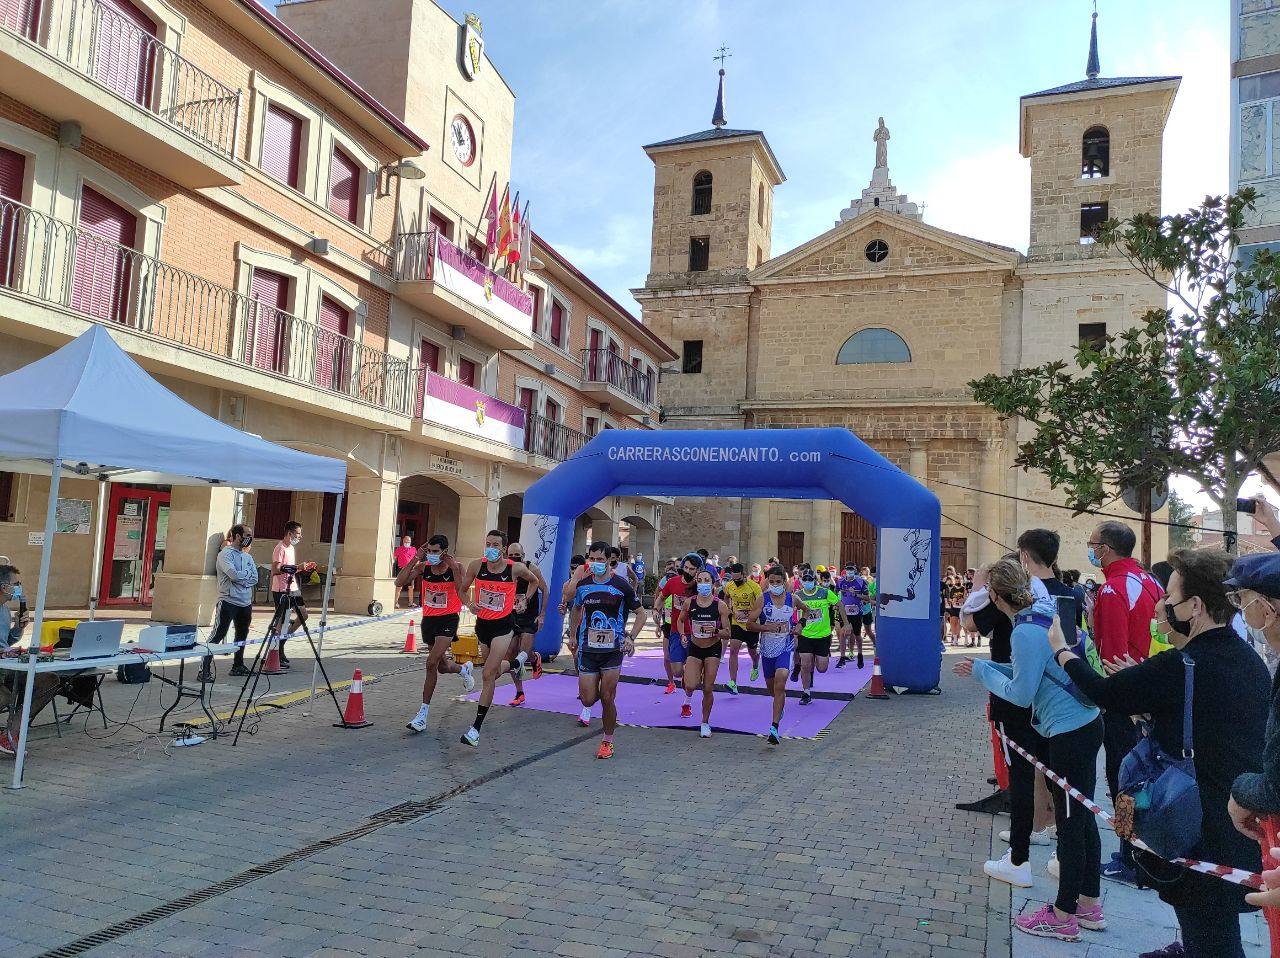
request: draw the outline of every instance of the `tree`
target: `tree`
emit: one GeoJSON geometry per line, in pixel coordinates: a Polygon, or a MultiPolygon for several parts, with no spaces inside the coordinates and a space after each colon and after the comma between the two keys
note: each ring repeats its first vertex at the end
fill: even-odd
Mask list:
{"type": "Polygon", "coordinates": [[[1195,543],[1192,537],[1192,530],[1188,528],[1194,515],[1191,504],[1182,498],[1176,491],[1171,489],[1168,502],[1168,519],[1171,524],[1169,530],[1169,544],[1171,549],[1193,547],[1195,543]]]}
{"type": "Polygon", "coordinates": [[[1079,511],[1103,505],[1117,485],[1152,489],[1173,473],[1193,477],[1222,511],[1226,531],[1235,533],[1234,501],[1246,477],[1280,446],[1280,259],[1266,249],[1238,258],[1239,235],[1254,204],[1254,191],[1247,188],[1232,197],[1208,197],[1201,206],[1176,215],[1141,214],[1123,222],[1109,221],[1098,235],[1100,244],[1119,253],[1169,295],[1176,308],[1150,310],[1135,327],[1078,348],[1074,370],[1063,360],[1001,376],[993,374],[969,383],[975,399],[997,411],[1003,419],[1018,417],[1035,428],[1032,437],[1020,445],[1016,464],[1039,470],[1079,511]]]}

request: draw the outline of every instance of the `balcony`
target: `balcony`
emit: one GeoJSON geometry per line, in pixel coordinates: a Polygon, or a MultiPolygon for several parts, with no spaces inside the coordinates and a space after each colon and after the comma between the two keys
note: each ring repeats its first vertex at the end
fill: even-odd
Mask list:
{"type": "Polygon", "coordinates": [[[530,414],[527,418],[524,445],[525,450],[531,454],[558,462],[566,461],[591,439],[584,433],[536,414],[530,414]]]}
{"type": "Polygon", "coordinates": [[[518,452],[526,446],[526,415],[523,409],[427,369],[415,369],[416,397],[413,413],[420,423],[422,438],[475,453],[495,461],[523,462],[524,457],[518,452]]]}
{"type": "Polygon", "coordinates": [[[582,350],[582,392],[600,404],[622,414],[635,415],[647,415],[654,404],[653,376],[629,364],[618,354],[610,350],[601,348],[587,348],[582,350]]]}
{"type": "Polygon", "coordinates": [[[396,427],[395,416],[408,416],[411,398],[407,363],[348,337],[253,300],[242,294],[14,202],[0,199],[0,320],[27,320],[26,333],[55,328],[46,311],[24,317],[20,304],[27,302],[140,334],[152,342],[134,341],[127,349],[221,387],[234,376],[236,388],[277,400],[301,401],[358,421],[374,418],[396,427]],[[280,387],[287,381],[359,404],[347,409],[316,393],[298,395],[280,387]],[[190,351],[233,364],[233,369],[201,368],[191,362],[190,351]],[[359,407],[370,407],[393,416],[371,415],[359,407]],[[167,343],[181,347],[175,354],[159,347],[167,343]]]}
{"type": "Polygon", "coordinates": [[[103,0],[5,0],[0,3],[0,91],[58,121],[77,121],[85,136],[188,188],[236,184],[244,175],[234,156],[242,93],[225,86],[103,0]]]}
{"type": "Polygon", "coordinates": [[[477,259],[464,252],[433,229],[427,232],[400,234],[395,241],[395,275],[401,297],[424,311],[457,327],[475,340],[497,349],[533,349],[532,297],[477,259]]]}

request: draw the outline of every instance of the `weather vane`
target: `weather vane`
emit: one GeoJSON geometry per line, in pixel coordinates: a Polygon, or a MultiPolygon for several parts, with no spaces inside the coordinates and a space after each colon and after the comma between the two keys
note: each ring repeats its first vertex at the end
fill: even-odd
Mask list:
{"type": "Polygon", "coordinates": [[[728,53],[729,48],[722,44],[713,60],[718,60],[721,65],[721,69],[723,69],[725,60],[732,55],[729,51],[728,53]]]}

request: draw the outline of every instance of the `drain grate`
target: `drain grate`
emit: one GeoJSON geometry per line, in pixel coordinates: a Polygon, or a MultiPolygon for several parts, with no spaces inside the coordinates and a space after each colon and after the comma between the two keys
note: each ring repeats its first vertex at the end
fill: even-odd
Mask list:
{"type": "Polygon", "coordinates": [[[372,814],[359,826],[299,848],[222,880],[100,929],[66,944],[40,954],[36,958],[75,958],[99,946],[112,942],[183,911],[224,895],[259,879],[272,875],[321,852],[361,838],[386,826],[409,823],[430,815],[450,800],[470,790],[515,772],[595,737],[598,733],[586,732],[463,783],[424,801],[408,801],[372,814]]]}

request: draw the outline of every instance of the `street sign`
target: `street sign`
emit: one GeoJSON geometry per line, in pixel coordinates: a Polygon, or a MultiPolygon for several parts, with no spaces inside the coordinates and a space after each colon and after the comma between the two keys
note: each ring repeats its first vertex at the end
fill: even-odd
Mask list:
{"type": "MultiPolygon", "coordinates": [[[[1137,486],[1126,486],[1121,489],[1121,498],[1126,507],[1136,513],[1143,514],[1142,494],[1137,486]]],[[[1167,504],[1169,497],[1168,482],[1163,482],[1150,490],[1150,512],[1157,512],[1167,504]]]]}

